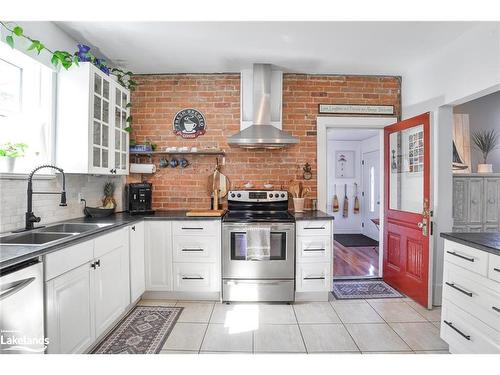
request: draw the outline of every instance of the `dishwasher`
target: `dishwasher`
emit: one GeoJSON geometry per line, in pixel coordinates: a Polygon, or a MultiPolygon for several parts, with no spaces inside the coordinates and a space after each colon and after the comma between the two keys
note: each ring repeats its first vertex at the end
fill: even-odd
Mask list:
{"type": "Polygon", "coordinates": [[[44,337],[43,283],[43,269],[41,260],[31,260],[0,270],[0,354],[44,353],[47,343],[44,337]]]}

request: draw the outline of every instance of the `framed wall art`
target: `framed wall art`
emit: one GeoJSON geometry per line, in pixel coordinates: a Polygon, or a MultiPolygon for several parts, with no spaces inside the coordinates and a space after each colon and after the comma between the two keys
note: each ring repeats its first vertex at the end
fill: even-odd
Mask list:
{"type": "Polygon", "coordinates": [[[348,151],[336,151],[335,156],[335,171],[336,178],[355,178],[355,152],[347,150],[348,151]]]}

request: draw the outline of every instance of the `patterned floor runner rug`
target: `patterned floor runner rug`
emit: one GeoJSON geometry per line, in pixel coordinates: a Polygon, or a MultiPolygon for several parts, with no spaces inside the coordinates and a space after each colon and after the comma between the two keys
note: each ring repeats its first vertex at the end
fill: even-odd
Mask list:
{"type": "Polygon", "coordinates": [[[393,288],[381,280],[334,280],[332,293],[335,298],[340,300],[353,299],[365,299],[388,298],[401,298],[404,296],[393,288]]]}
{"type": "Polygon", "coordinates": [[[155,354],[159,353],[173,328],[182,311],[183,307],[145,306],[135,306],[127,316],[92,350],[91,354],[155,354]]]}

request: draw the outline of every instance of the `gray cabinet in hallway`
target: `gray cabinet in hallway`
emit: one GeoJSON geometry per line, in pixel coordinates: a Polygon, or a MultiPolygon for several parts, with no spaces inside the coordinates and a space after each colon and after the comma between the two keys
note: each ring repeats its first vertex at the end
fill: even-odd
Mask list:
{"type": "Polygon", "coordinates": [[[495,232],[500,231],[500,174],[490,174],[486,175],[472,174],[453,175],[453,232],[495,232]]]}

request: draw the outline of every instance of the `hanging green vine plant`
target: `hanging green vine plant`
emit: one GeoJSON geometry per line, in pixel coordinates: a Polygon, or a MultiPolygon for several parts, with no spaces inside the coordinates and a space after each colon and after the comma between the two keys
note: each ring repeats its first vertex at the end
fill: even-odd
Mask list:
{"type": "MultiPolygon", "coordinates": [[[[11,48],[14,48],[15,42],[15,37],[25,39],[31,43],[27,50],[30,51],[35,50],[39,55],[43,50],[52,55],[51,60],[52,65],[56,68],[60,66],[67,70],[74,65],[78,66],[79,62],[88,61],[96,66],[105,73],[109,75],[110,72],[117,77],[117,82],[131,91],[135,90],[137,86],[137,82],[132,79],[132,72],[113,67],[109,68],[105,60],[97,58],[89,51],[89,47],[82,45],[78,45],[79,50],[73,53],[60,50],[53,50],[49,48],[40,41],[33,38],[25,34],[23,28],[18,25],[10,26],[5,21],[0,21],[0,25],[11,34],[6,36],[5,41],[11,48]],[[87,47],[83,53],[82,47],[87,47]]],[[[127,121],[128,125],[125,129],[129,134],[132,130],[132,116],[128,116],[127,121]]],[[[130,102],[125,106],[129,109],[132,106],[130,102]]]]}

